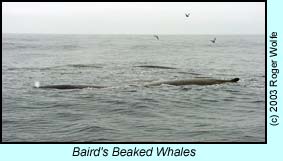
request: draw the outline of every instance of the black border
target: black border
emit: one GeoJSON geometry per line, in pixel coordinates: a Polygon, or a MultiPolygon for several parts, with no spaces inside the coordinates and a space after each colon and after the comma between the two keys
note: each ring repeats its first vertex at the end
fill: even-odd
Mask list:
{"type": "MultiPolygon", "coordinates": [[[[2,139],[3,139],[2,134],[2,126],[3,120],[2,109],[2,105],[1,108],[1,140],[0,144],[267,144],[267,0],[247,1],[241,0],[237,0],[239,1],[212,1],[215,2],[264,2],[265,4],[265,141],[263,142],[3,142],[2,139]]],[[[211,1],[206,0],[208,1],[203,0],[205,1],[199,1],[202,2],[213,2],[211,1]]],[[[3,9],[2,5],[4,1],[2,1],[1,6],[3,9]]],[[[198,1],[189,1],[192,2],[200,2],[198,1]]],[[[23,2],[21,1],[13,1],[16,2],[23,2]]],[[[4,93],[2,92],[1,96],[4,93]]],[[[175,2],[179,2],[181,1],[177,1],[175,2]]],[[[141,1],[144,2],[146,1],[141,1]]],[[[152,1],[147,1],[150,2],[152,1]]]]}

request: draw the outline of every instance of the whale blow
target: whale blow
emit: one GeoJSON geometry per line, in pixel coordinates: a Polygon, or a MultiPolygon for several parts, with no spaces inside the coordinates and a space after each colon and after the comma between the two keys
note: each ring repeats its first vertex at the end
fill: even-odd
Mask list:
{"type": "Polygon", "coordinates": [[[40,82],[36,81],[34,86],[37,88],[41,87],[40,86],[40,82]]]}

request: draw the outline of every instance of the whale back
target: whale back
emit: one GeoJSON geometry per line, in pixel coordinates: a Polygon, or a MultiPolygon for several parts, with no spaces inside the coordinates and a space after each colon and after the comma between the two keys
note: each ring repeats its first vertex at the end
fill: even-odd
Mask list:
{"type": "Polygon", "coordinates": [[[59,89],[77,89],[92,88],[106,88],[106,86],[101,86],[85,85],[48,85],[46,86],[41,86],[38,88],[44,88],[59,89]]]}
{"type": "Polygon", "coordinates": [[[148,86],[157,86],[163,84],[173,85],[177,86],[186,85],[209,85],[220,84],[230,82],[235,82],[239,81],[239,78],[233,78],[235,79],[227,80],[211,79],[197,79],[183,80],[179,80],[167,81],[157,82],[145,85],[148,86]]]}

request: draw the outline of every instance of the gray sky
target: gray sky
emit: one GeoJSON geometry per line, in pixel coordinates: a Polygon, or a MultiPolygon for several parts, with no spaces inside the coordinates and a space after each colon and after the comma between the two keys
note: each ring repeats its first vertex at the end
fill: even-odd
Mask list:
{"type": "Polygon", "coordinates": [[[56,2],[34,3],[17,3],[7,2],[2,4],[2,33],[47,33],[70,34],[264,34],[265,30],[265,11],[264,2],[225,3],[221,2],[202,3],[196,2],[133,2],[104,2],[82,3],[61,3],[56,2]],[[185,17],[185,13],[191,13],[189,18],[185,17]]]}

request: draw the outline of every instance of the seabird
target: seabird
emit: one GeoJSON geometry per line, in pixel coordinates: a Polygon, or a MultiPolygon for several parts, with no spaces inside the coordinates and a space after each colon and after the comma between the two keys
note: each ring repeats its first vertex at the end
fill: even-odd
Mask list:
{"type": "Polygon", "coordinates": [[[158,40],[159,40],[159,37],[156,35],[152,35],[158,40]]]}
{"type": "Polygon", "coordinates": [[[214,40],[209,40],[213,43],[217,42],[216,41],[216,38],[212,39],[214,40]]]}

